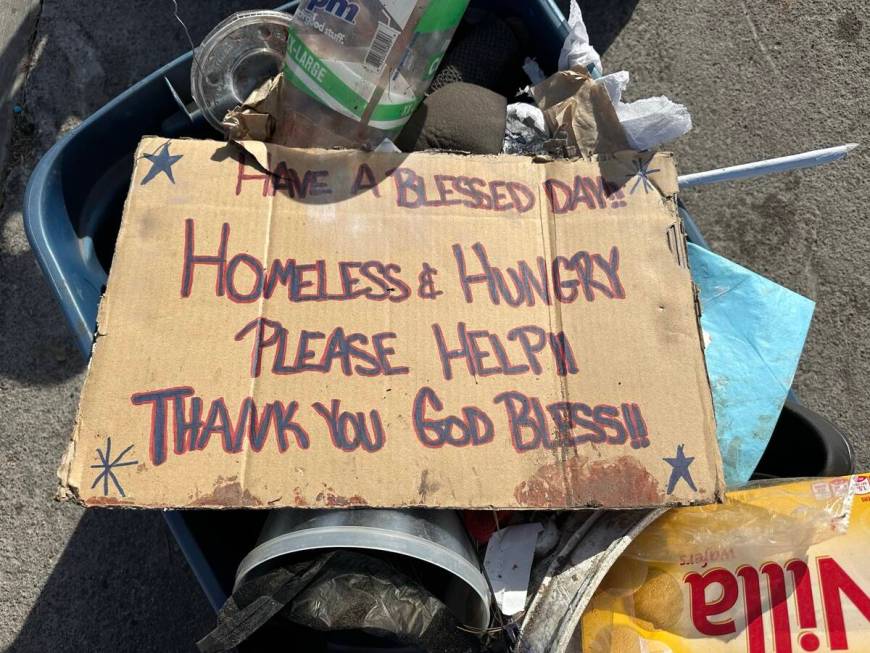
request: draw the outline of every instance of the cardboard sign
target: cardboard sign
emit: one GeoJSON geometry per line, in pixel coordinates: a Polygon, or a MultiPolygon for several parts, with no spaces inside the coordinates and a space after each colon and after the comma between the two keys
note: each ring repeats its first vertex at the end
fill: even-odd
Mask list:
{"type": "Polygon", "coordinates": [[[84,505],[174,506],[410,506],[496,508],[632,507],[712,502],[722,495],[722,473],[695,301],[675,199],[676,175],[670,155],[540,163],[527,158],[295,150],[257,143],[247,144],[269,171],[237,146],[207,141],[144,139],[140,145],[70,451],[61,470],[62,485],[84,505]]]}

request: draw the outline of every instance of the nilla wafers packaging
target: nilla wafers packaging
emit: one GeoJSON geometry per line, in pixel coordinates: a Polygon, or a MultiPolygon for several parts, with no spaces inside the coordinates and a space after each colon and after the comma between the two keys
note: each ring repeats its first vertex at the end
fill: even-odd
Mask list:
{"type": "Polygon", "coordinates": [[[579,639],[583,653],[685,653],[773,653],[845,651],[870,651],[870,567],[867,550],[870,539],[870,474],[847,477],[767,483],[728,493],[725,504],[671,510],[646,529],[628,548],[602,581],[581,620],[579,639]]]}

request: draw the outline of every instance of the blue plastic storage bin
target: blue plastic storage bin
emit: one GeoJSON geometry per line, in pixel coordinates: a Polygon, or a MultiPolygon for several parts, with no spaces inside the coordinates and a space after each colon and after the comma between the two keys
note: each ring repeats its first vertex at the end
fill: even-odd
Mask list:
{"type": "MultiPolygon", "coordinates": [[[[34,253],[58,301],[84,358],[90,357],[99,303],[107,279],[112,253],[133,166],[133,154],[142,136],[219,138],[202,117],[191,122],[172,95],[169,85],[189,104],[192,53],[187,53],[143,79],[77,126],[45,154],[29,179],[25,200],[25,228],[34,253]]],[[[264,517],[262,511],[189,511],[165,511],[166,520],[213,608],[220,608],[232,587],[236,565],[253,546],[264,517]],[[220,532],[220,542],[213,536],[220,532]]],[[[532,53],[545,70],[554,69],[567,29],[562,15],[553,0],[472,0],[472,6],[521,17],[537,50],[532,53]]],[[[291,2],[277,9],[291,12],[298,2],[291,2]]]]}
{"type": "MultiPolygon", "coordinates": [[[[142,135],[215,138],[219,135],[201,118],[191,121],[172,96],[169,83],[185,102],[190,102],[189,82],[192,53],[187,53],[139,82],[77,126],[45,154],[31,176],[26,192],[24,214],[25,228],[34,253],[60,304],[83,357],[90,358],[99,302],[104,289],[133,163],[133,154],[142,135]]],[[[253,546],[265,518],[264,512],[239,510],[213,511],[165,511],[165,519],[211,604],[216,610],[223,604],[232,587],[237,564],[253,546]]],[[[472,5],[521,16],[537,51],[532,52],[545,71],[553,71],[568,28],[553,0],[473,0],[472,5]]],[[[705,241],[682,205],[680,209],[689,239],[706,247],[705,241]]],[[[291,2],[278,9],[292,10],[297,3],[291,2]]]]}
{"type": "MultiPolygon", "coordinates": [[[[132,155],[142,135],[215,138],[219,135],[200,117],[191,123],[170,93],[169,83],[185,101],[190,102],[189,78],[192,54],[187,53],[134,85],[76,127],[45,154],[29,180],[25,203],[25,227],[35,255],[55,294],[72,329],[80,350],[87,359],[90,355],[99,301],[103,290],[132,169],[132,155]]],[[[534,53],[545,70],[554,67],[567,28],[553,0],[473,1],[473,6],[490,6],[521,15],[539,52],[534,53]]],[[[683,215],[690,240],[706,246],[700,233],[684,209],[683,215]]],[[[292,9],[297,3],[291,2],[279,9],[292,9]]]]}

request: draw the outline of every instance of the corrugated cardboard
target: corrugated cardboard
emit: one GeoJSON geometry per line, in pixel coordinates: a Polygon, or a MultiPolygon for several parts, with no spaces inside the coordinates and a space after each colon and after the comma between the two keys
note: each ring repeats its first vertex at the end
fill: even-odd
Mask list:
{"type": "Polygon", "coordinates": [[[695,302],[682,230],[675,208],[676,174],[670,155],[621,155],[598,161],[533,162],[530,158],[296,150],[261,144],[247,146],[272,170],[267,174],[237,146],[207,141],[144,138],[139,149],[71,446],[60,472],[63,490],[84,504],[154,507],[403,506],[530,508],[629,507],[706,503],[722,496],[722,474],[695,302]]]}

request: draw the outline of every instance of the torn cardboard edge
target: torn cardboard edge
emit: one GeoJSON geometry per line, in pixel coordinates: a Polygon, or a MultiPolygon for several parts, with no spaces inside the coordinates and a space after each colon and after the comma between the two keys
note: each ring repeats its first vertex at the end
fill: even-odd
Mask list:
{"type": "MultiPolygon", "coordinates": [[[[59,473],[61,484],[64,488],[60,494],[86,505],[130,505],[135,499],[108,497],[82,497],[81,488],[74,484],[71,463],[76,454],[76,439],[84,428],[81,411],[77,418],[72,440],[59,473]]],[[[403,159],[413,155],[380,155],[355,151],[325,150],[326,151],[293,150],[269,144],[256,143],[254,148],[261,148],[259,154],[268,162],[270,157],[274,160],[276,156],[281,160],[297,156],[321,159],[346,158],[348,164],[361,159],[371,159],[379,156],[403,159]]],[[[679,225],[678,231],[682,234],[679,217],[676,211],[675,201],[676,187],[676,177],[675,172],[652,184],[666,204],[671,205],[668,211],[675,219],[669,230],[679,225]],[[667,196],[661,191],[661,180],[667,188],[669,179],[674,192],[667,196]]],[[[653,156],[638,157],[633,153],[622,153],[615,155],[600,155],[594,158],[595,162],[604,162],[617,164],[624,170],[631,172],[631,164],[636,167],[652,160],[653,156]]],[[[720,468],[714,483],[714,489],[712,493],[712,500],[720,500],[722,492],[721,463],[719,463],[720,468]]],[[[245,504],[235,502],[227,504],[218,499],[213,503],[198,503],[196,507],[238,507],[245,504]]],[[[104,297],[100,310],[100,326],[108,322],[110,306],[104,297]]],[[[487,160],[522,159],[524,166],[529,160],[525,157],[512,157],[505,155],[497,156],[478,156],[469,158],[487,160]]],[[[150,503],[140,502],[135,504],[140,507],[178,507],[177,502],[156,502],[150,503]]],[[[137,188],[137,181],[142,157],[138,155],[131,184],[131,191],[137,188]]],[[[570,508],[603,507],[602,503],[592,500],[587,503],[573,503],[570,508]]],[[[697,311],[697,304],[693,302],[695,328],[698,334],[698,342],[702,343],[697,311]]],[[[438,507],[466,508],[470,505],[462,503],[439,503],[438,507]]],[[[411,502],[389,504],[396,507],[419,507],[421,503],[411,502]]],[[[249,507],[271,507],[275,505],[281,505],[279,496],[276,504],[272,502],[263,502],[249,507]]],[[[344,502],[340,506],[369,505],[365,502],[354,502],[352,496],[350,501],[344,502]]],[[[707,497],[696,501],[683,501],[680,505],[692,505],[696,503],[708,503],[707,497]]],[[[643,503],[637,505],[625,504],[618,506],[625,509],[648,506],[649,504],[643,503]]],[[[540,509],[541,506],[511,506],[505,506],[512,509],[540,509]]],[[[436,158],[440,155],[425,155],[415,154],[416,159],[436,158]]],[[[675,261],[679,266],[681,258],[685,263],[685,259],[671,249],[672,254],[676,254],[675,261]]],[[[119,236],[120,243],[125,229],[128,225],[126,219],[119,236]]],[[[128,211],[132,196],[132,191],[125,206],[125,211],[128,211]]],[[[97,330],[107,336],[109,327],[97,330]]],[[[705,376],[704,382],[709,393],[709,382],[705,376]]],[[[96,344],[106,344],[101,336],[96,344]]],[[[89,377],[92,371],[92,363],[89,367],[89,377]]],[[[243,494],[248,491],[244,488],[240,488],[243,494]]],[[[670,154],[658,156],[670,158],[670,154]]],[[[562,310],[561,306],[557,305],[555,309],[562,310]]],[[[684,243],[677,250],[684,249],[684,243]]],[[[710,443],[705,441],[705,446],[709,447],[710,443]]],[[[319,507],[317,504],[305,507],[319,507]]],[[[549,216],[548,224],[554,217],[549,216]]],[[[560,505],[553,509],[563,509],[560,505]]],[[[583,162],[590,163],[585,158],[583,162]]],[[[563,161],[559,164],[566,165],[563,161]]],[[[644,175],[644,179],[650,180],[644,175]]]]}
{"type": "MultiPolygon", "coordinates": [[[[673,199],[675,203],[679,191],[676,173],[665,178],[659,175],[659,170],[648,171],[647,168],[652,159],[657,157],[673,160],[673,152],[639,152],[628,149],[621,149],[610,153],[576,154],[562,158],[555,158],[548,155],[538,155],[534,157],[512,154],[476,154],[458,151],[431,150],[409,153],[378,152],[343,148],[295,148],[255,139],[232,139],[225,145],[238,148],[253,158],[252,162],[265,174],[274,174],[269,165],[269,161],[277,161],[285,159],[294,152],[321,153],[325,155],[346,154],[364,155],[377,154],[402,156],[441,156],[445,155],[477,159],[484,161],[511,158],[539,165],[556,164],[591,163],[595,164],[624,163],[626,172],[639,175],[665,199],[673,199]]],[[[685,232],[682,227],[682,219],[677,212],[676,218],[685,239],[685,232]]],[[[178,140],[199,140],[183,138],[178,140]]],[[[682,250],[685,254],[685,243],[682,250]]]]}

